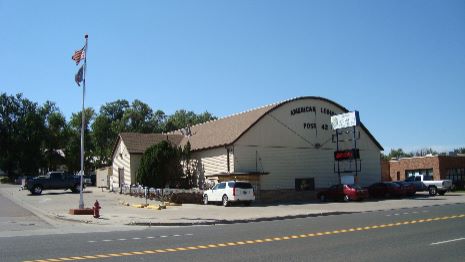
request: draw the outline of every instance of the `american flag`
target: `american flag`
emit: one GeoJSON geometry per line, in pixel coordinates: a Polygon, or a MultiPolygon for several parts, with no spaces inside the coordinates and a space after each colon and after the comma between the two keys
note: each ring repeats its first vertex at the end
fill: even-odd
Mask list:
{"type": "Polygon", "coordinates": [[[81,60],[85,59],[85,45],[82,49],[75,51],[74,55],[72,56],[72,60],[76,61],[76,65],[78,65],[79,64],[81,60]]]}

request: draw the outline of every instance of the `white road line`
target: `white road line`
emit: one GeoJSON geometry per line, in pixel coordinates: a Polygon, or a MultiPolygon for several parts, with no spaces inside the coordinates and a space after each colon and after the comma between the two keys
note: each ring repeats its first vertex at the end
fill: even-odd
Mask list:
{"type": "Polygon", "coordinates": [[[182,234],[184,235],[179,234],[171,235],[151,236],[145,237],[136,237],[128,239],[123,238],[112,240],[109,239],[105,240],[98,240],[100,241],[93,240],[87,241],[88,243],[105,242],[120,241],[135,240],[148,239],[163,238],[174,237],[189,236],[193,236],[192,232],[187,234],[182,234]]]}
{"type": "Polygon", "coordinates": [[[455,239],[444,241],[432,243],[429,245],[436,245],[448,243],[458,241],[465,240],[465,238],[457,238],[459,239],[455,239]]]}

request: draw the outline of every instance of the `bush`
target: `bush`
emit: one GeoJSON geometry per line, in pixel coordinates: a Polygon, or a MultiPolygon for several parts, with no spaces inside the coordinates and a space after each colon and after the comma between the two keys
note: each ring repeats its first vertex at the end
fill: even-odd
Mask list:
{"type": "Polygon", "coordinates": [[[140,165],[137,172],[136,179],[138,183],[150,187],[163,188],[167,185],[174,187],[178,187],[180,183],[182,175],[181,158],[181,152],[178,148],[174,147],[167,141],[163,141],[158,144],[151,147],[146,150],[141,158],[140,165]]]}
{"type": "Polygon", "coordinates": [[[0,178],[0,183],[4,184],[8,183],[12,183],[11,182],[10,178],[6,177],[2,177],[4,178],[0,178]]]}
{"type": "Polygon", "coordinates": [[[191,203],[192,204],[198,204],[202,203],[202,193],[198,192],[194,193],[173,193],[171,196],[170,201],[177,204],[191,203]]]}

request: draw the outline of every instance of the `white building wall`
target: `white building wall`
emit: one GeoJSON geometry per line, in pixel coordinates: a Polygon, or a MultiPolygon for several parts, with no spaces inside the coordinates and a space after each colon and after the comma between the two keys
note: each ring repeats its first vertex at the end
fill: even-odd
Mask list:
{"type": "MultiPolygon", "coordinates": [[[[196,159],[198,160],[199,170],[201,174],[198,175],[205,176],[218,174],[224,172],[228,172],[227,155],[227,149],[223,147],[219,147],[221,148],[216,148],[192,153],[192,158],[196,159]]],[[[234,169],[234,154],[230,150],[229,154],[230,162],[230,171],[232,172],[234,169]]]]}
{"type": "MultiPolygon", "coordinates": [[[[327,187],[338,182],[338,175],[334,171],[334,153],[336,146],[332,137],[335,132],[331,129],[330,119],[331,113],[339,114],[344,112],[341,109],[331,103],[315,99],[303,99],[288,103],[269,113],[240,138],[234,145],[234,163],[236,172],[262,171],[271,173],[261,177],[261,186],[262,190],[283,189],[295,189],[295,178],[315,178],[315,188],[327,187]],[[305,112],[298,112],[294,109],[306,108],[305,112]]],[[[380,150],[361,128],[357,127],[361,138],[357,142],[357,146],[360,150],[362,165],[362,169],[359,175],[359,184],[366,185],[380,180],[380,150]]],[[[353,147],[353,140],[338,144],[341,149],[348,149],[353,147]]],[[[353,133],[340,135],[342,139],[352,140],[353,133]]]]}
{"type": "Polygon", "coordinates": [[[124,169],[124,181],[127,185],[131,183],[131,166],[130,155],[126,147],[122,141],[120,139],[120,141],[115,152],[113,156],[112,172],[112,176],[110,178],[110,188],[119,188],[119,172],[118,172],[120,168],[124,169]]]}

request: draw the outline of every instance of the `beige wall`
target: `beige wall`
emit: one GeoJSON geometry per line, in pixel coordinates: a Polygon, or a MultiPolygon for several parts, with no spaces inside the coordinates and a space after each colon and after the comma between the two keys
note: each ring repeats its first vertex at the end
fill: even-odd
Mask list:
{"type": "MultiPolygon", "coordinates": [[[[199,167],[198,169],[200,172],[199,176],[208,176],[213,175],[224,172],[228,172],[227,157],[227,149],[223,147],[219,147],[221,148],[216,148],[202,151],[194,152],[192,154],[192,158],[197,159],[199,167]]],[[[234,153],[230,151],[229,155],[230,161],[230,172],[234,172],[234,153]]]]}
{"type": "MultiPolygon", "coordinates": [[[[287,189],[295,188],[295,178],[315,178],[315,188],[327,187],[338,182],[338,176],[334,171],[334,152],[336,148],[336,144],[332,142],[333,131],[330,122],[330,115],[323,111],[331,111],[336,114],[343,113],[341,109],[324,101],[312,99],[305,99],[288,103],[269,113],[238,140],[234,145],[234,163],[236,172],[259,171],[270,172],[270,175],[262,176],[261,185],[262,190],[287,189]],[[311,112],[291,114],[292,109],[302,107],[313,107],[311,112]],[[320,144],[319,149],[314,145],[320,144]],[[316,112],[312,112],[315,106],[316,112]]],[[[357,146],[360,150],[362,162],[362,170],[359,176],[359,184],[368,185],[381,180],[380,150],[364,131],[360,127],[356,127],[360,134],[360,138],[357,142],[357,146]]],[[[348,149],[353,147],[353,141],[340,143],[340,149],[348,149]]],[[[343,139],[352,138],[353,133],[346,137],[342,136],[343,139]]]]}
{"type": "Polygon", "coordinates": [[[120,139],[114,154],[114,156],[113,154],[112,175],[110,181],[113,184],[109,187],[118,188],[119,186],[119,175],[118,170],[121,168],[125,169],[124,170],[124,182],[127,184],[131,183],[131,160],[130,155],[126,147],[123,142],[120,139]]]}

